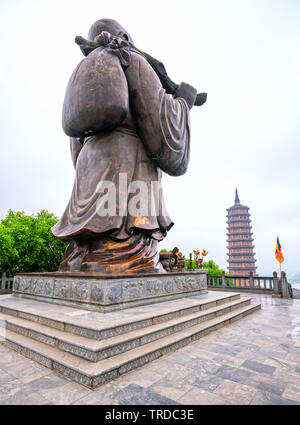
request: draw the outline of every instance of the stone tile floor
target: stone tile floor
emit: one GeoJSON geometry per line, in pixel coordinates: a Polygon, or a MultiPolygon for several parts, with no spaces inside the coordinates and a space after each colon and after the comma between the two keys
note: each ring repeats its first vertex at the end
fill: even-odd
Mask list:
{"type": "Polygon", "coordinates": [[[247,405],[265,405],[300,404],[300,300],[290,300],[274,299],[270,296],[252,294],[253,301],[262,303],[262,310],[210,334],[195,342],[175,352],[171,353],[93,391],[78,384],[24,357],[0,344],[0,405],[28,404],[32,405],[47,404],[60,404],[137,405],[142,404],[153,405],[170,404],[215,405],[224,404],[247,405]]]}

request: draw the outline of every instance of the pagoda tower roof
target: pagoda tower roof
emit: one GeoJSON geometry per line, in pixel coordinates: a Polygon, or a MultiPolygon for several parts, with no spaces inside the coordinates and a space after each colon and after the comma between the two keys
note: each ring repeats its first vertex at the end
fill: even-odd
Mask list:
{"type": "Polygon", "coordinates": [[[225,210],[229,211],[242,209],[247,210],[249,210],[249,207],[247,206],[242,205],[240,202],[239,195],[238,196],[238,191],[236,188],[235,193],[235,200],[234,205],[227,209],[225,210]]]}
{"type": "Polygon", "coordinates": [[[235,204],[240,204],[240,202],[238,194],[238,190],[236,188],[235,193],[235,204]]]}
{"type": "Polygon", "coordinates": [[[239,274],[243,273],[248,275],[250,271],[254,271],[257,269],[256,264],[256,260],[253,241],[254,242],[250,216],[250,208],[241,204],[238,192],[236,188],[235,193],[234,205],[227,209],[227,247],[228,251],[227,256],[228,268],[230,275],[239,274]]]}

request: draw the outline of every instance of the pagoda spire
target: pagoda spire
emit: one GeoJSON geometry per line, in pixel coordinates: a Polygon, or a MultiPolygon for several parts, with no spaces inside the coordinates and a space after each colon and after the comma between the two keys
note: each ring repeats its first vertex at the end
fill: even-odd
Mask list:
{"type": "Polygon", "coordinates": [[[238,194],[238,190],[236,188],[235,193],[235,204],[240,204],[240,202],[238,194]]]}

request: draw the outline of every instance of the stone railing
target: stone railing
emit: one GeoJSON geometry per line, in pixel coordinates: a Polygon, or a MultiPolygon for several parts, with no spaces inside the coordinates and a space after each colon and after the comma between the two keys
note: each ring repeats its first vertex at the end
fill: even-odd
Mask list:
{"type": "Polygon", "coordinates": [[[13,282],[14,278],[10,278],[6,277],[6,273],[3,273],[0,282],[0,293],[7,292],[11,292],[13,287],[13,282]]]}
{"type": "Polygon", "coordinates": [[[280,279],[275,271],[271,277],[254,276],[252,272],[248,275],[236,275],[226,276],[224,271],[221,276],[214,276],[208,275],[207,282],[208,289],[227,290],[235,290],[249,292],[268,293],[276,297],[292,298],[291,285],[288,283],[285,272],[281,273],[280,279]]]}

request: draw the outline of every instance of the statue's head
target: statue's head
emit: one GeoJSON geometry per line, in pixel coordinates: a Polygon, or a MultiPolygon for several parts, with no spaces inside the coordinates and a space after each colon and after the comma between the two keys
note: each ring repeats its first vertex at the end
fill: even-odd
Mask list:
{"type": "Polygon", "coordinates": [[[102,31],[106,31],[112,34],[113,35],[122,37],[131,42],[133,42],[133,41],[129,33],[116,21],[112,19],[103,19],[96,21],[91,27],[88,34],[88,39],[92,41],[94,41],[95,37],[99,35],[102,31]]]}

